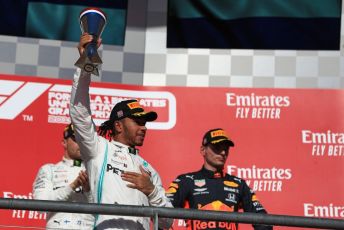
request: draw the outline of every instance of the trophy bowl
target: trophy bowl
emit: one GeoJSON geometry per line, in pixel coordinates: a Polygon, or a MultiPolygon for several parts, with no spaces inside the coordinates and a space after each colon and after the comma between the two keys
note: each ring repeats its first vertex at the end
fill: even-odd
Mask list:
{"type": "Polygon", "coordinates": [[[106,15],[101,9],[97,8],[90,8],[83,9],[80,13],[79,20],[82,33],[87,33],[93,36],[93,40],[85,45],[85,51],[77,61],[74,65],[86,71],[93,74],[99,76],[98,66],[103,63],[97,51],[97,42],[103,31],[107,20],[106,15]]]}

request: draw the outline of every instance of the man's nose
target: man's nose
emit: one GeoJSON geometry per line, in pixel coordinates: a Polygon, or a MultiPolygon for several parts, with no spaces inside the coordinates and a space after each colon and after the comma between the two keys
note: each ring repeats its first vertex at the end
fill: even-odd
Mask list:
{"type": "Polygon", "coordinates": [[[219,154],[225,156],[229,155],[227,154],[229,153],[225,150],[221,150],[219,154]]]}

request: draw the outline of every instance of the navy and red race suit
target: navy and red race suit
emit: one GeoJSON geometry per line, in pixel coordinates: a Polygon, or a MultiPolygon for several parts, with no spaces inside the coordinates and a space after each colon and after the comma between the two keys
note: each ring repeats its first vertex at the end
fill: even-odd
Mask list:
{"type": "MultiPolygon", "coordinates": [[[[171,183],[167,192],[166,192],[174,207],[185,208],[190,208],[204,210],[214,210],[221,211],[236,212],[242,209],[246,212],[261,213],[267,213],[258,200],[256,195],[249,187],[244,180],[234,176],[220,172],[215,173],[206,169],[204,167],[199,171],[180,175],[171,183]]],[[[225,229],[238,230],[238,224],[234,223],[214,221],[190,220],[187,223],[188,229],[196,230],[201,229],[225,229]]],[[[273,226],[261,225],[253,225],[255,230],[271,230],[273,226]]]]}

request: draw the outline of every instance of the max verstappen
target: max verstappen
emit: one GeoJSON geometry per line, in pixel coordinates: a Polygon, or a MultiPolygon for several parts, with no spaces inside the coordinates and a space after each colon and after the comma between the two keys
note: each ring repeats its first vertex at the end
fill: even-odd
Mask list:
{"type": "MultiPolygon", "coordinates": [[[[233,141],[228,137],[223,129],[212,129],[205,133],[200,150],[200,152],[204,159],[203,167],[198,171],[180,175],[171,183],[167,193],[174,207],[185,208],[189,208],[203,210],[238,212],[241,208],[245,212],[261,213],[265,214],[267,213],[258,200],[256,195],[249,187],[243,179],[224,173],[223,169],[227,159],[230,147],[234,146],[233,141]]],[[[196,220],[188,220],[187,225],[188,229],[196,230],[203,229],[225,229],[238,230],[238,225],[237,223],[196,220]]],[[[253,225],[255,230],[273,230],[272,226],[262,225],[253,225]]]]}

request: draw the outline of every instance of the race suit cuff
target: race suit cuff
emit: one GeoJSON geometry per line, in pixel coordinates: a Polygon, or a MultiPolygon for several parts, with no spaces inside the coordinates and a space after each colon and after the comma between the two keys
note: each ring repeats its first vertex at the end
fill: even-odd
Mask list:
{"type": "Polygon", "coordinates": [[[158,194],[158,190],[156,186],[155,185],[153,190],[148,196],[149,201],[153,200],[158,194]]]}
{"type": "MultiPolygon", "coordinates": [[[[153,191],[148,195],[149,203],[151,206],[160,207],[172,207],[172,204],[168,201],[166,199],[164,190],[161,187],[160,191],[158,186],[155,186],[153,191]]],[[[167,218],[159,218],[158,223],[159,228],[168,229],[172,226],[173,222],[173,219],[167,218]]]]}
{"type": "Polygon", "coordinates": [[[62,188],[56,190],[57,192],[57,200],[61,200],[62,201],[68,200],[70,196],[71,196],[74,191],[73,190],[70,186],[66,186],[62,188]]]}
{"type": "Polygon", "coordinates": [[[84,192],[85,196],[86,195],[88,203],[95,203],[93,201],[93,197],[91,192],[90,191],[88,192],[84,192]]]}
{"type": "Polygon", "coordinates": [[[165,206],[165,203],[162,195],[157,186],[155,186],[153,191],[148,196],[148,198],[150,205],[155,206],[165,206]]]}

